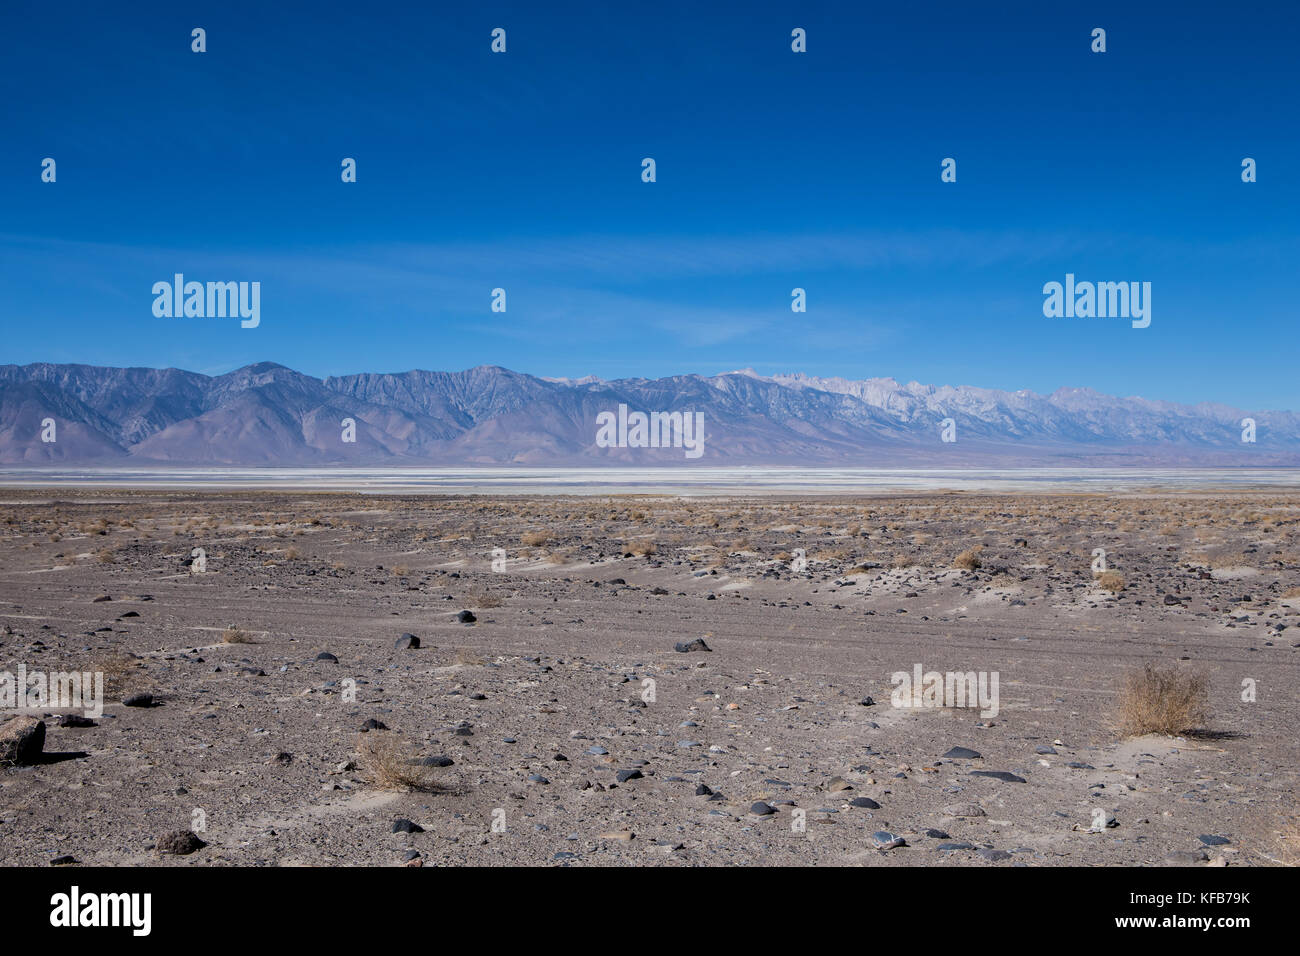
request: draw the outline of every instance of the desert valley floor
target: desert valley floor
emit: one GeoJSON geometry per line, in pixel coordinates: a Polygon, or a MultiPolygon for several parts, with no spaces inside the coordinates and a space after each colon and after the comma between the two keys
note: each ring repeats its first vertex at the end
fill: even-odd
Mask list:
{"type": "Polygon", "coordinates": [[[1264,865],[1296,861],[1298,686],[1300,682],[1300,493],[1255,492],[1105,495],[926,494],[864,498],[482,497],[58,489],[0,491],[0,671],[102,670],[109,682],[104,712],[91,726],[60,726],[60,710],[45,708],[44,758],[0,770],[0,864],[293,865],[1264,865]],[[1209,716],[1188,734],[1124,737],[1116,727],[1120,681],[1147,662],[1209,675],[1209,716]],[[923,670],[999,673],[1000,710],[892,707],[890,674],[923,670]],[[207,845],[186,855],[159,852],[159,836],[190,828],[207,845]],[[1109,577],[1093,574],[1094,550],[1105,549],[1109,577]],[[151,694],[152,706],[123,706],[132,694],[151,694]],[[710,650],[674,650],[699,638],[710,650]]]}

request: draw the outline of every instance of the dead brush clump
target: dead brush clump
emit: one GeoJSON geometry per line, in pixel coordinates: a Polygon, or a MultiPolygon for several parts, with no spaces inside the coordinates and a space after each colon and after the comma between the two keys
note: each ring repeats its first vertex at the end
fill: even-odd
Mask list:
{"type": "Polygon", "coordinates": [[[1153,733],[1174,735],[1199,728],[1208,717],[1209,682],[1208,675],[1171,666],[1162,668],[1148,661],[1141,669],[1126,674],[1121,683],[1118,706],[1118,724],[1123,736],[1130,737],[1153,733]]]}
{"type": "Polygon", "coordinates": [[[243,630],[233,625],[226,627],[222,634],[222,642],[228,644],[250,644],[254,643],[251,636],[243,630]]]}
{"type": "Polygon", "coordinates": [[[980,545],[960,553],[953,561],[953,567],[967,571],[974,571],[982,568],[982,562],[980,556],[982,549],[980,545]]]}
{"type": "Polygon", "coordinates": [[[523,534],[520,539],[522,545],[533,547],[538,547],[543,546],[551,541],[551,536],[547,533],[543,531],[531,531],[523,534]]]}
{"type": "Polygon", "coordinates": [[[505,603],[503,597],[484,590],[472,593],[466,596],[466,600],[470,606],[479,609],[489,609],[502,607],[505,603]]]}
{"type": "Polygon", "coordinates": [[[1099,588],[1118,594],[1124,590],[1127,586],[1125,578],[1119,573],[1115,571],[1108,571],[1099,573],[1095,577],[1095,582],[1099,588]]]}
{"type": "Polygon", "coordinates": [[[626,550],[635,556],[653,556],[657,551],[657,544],[655,540],[647,538],[629,541],[626,545],[626,550]]]}
{"type": "Polygon", "coordinates": [[[153,683],[144,670],[144,662],[132,653],[119,650],[105,652],[91,658],[82,669],[93,674],[98,673],[103,675],[103,687],[106,695],[117,698],[131,694],[152,689],[153,683]]]}
{"type": "Polygon", "coordinates": [[[102,549],[97,553],[96,558],[97,562],[101,564],[111,564],[115,562],[115,555],[113,549],[102,549]]]}
{"type": "Polygon", "coordinates": [[[454,666],[460,666],[481,667],[486,666],[486,662],[480,655],[468,648],[457,648],[453,655],[452,662],[454,666]]]}
{"type": "Polygon", "coordinates": [[[424,765],[412,745],[391,732],[381,731],[370,731],[358,736],[357,749],[360,767],[372,785],[381,790],[432,792],[441,789],[434,773],[434,768],[424,765]]]}
{"type": "Polygon", "coordinates": [[[1281,597],[1284,599],[1300,598],[1300,587],[1290,587],[1283,592],[1281,597]]]}

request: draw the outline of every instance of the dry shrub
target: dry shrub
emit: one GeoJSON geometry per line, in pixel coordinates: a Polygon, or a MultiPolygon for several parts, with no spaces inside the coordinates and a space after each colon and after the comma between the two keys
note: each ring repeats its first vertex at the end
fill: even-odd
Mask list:
{"type": "Polygon", "coordinates": [[[1282,595],[1282,599],[1300,598],[1300,587],[1291,587],[1284,591],[1282,595]]]}
{"type": "Polygon", "coordinates": [[[439,787],[432,767],[424,766],[414,748],[400,737],[386,731],[371,731],[358,736],[357,750],[361,766],[375,788],[383,790],[436,791],[439,787]]]}
{"type": "Polygon", "coordinates": [[[151,689],[152,682],[148,675],[142,672],[143,662],[133,654],[123,651],[111,651],[92,658],[83,669],[93,673],[98,672],[103,674],[104,690],[106,695],[117,697],[151,689]]]}
{"type": "Polygon", "coordinates": [[[254,643],[251,636],[241,629],[231,625],[226,628],[222,634],[222,642],[229,644],[249,644],[254,643]]]}
{"type": "Polygon", "coordinates": [[[909,555],[902,553],[896,553],[891,560],[891,566],[896,569],[900,569],[915,565],[916,561],[909,555]]]}
{"type": "Polygon", "coordinates": [[[953,566],[960,569],[968,571],[978,570],[982,565],[980,557],[981,547],[977,547],[964,551],[954,559],[953,566]]]}
{"type": "Polygon", "coordinates": [[[458,648],[455,652],[453,658],[453,664],[461,666],[486,666],[486,662],[477,654],[471,650],[466,648],[458,648]]]}
{"type": "Polygon", "coordinates": [[[520,540],[523,545],[533,547],[546,545],[551,539],[551,537],[548,533],[541,531],[530,531],[522,535],[520,540]]]}
{"type": "Polygon", "coordinates": [[[480,609],[484,609],[497,608],[503,606],[504,600],[499,596],[486,591],[480,591],[467,595],[466,599],[470,606],[480,609]]]}
{"type": "Polygon", "coordinates": [[[394,574],[399,577],[406,577],[409,575],[410,571],[409,567],[405,565],[397,565],[392,569],[394,574]]]}
{"type": "Polygon", "coordinates": [[[1174,666],[1162,668],[1148,661],[1140,671],[1132,671],[1123,678],[1119,700],[1119,722],[1121,732],[1126,736],[1138,736],[1151,733],[1178,734],[1199,727],[1208,716],[1209,677],[1204,673],[1184,671],[1174,666]]]}
{"type": "Polygon", "coordinates": [[[1117,594],[1126,588],[1126,582],[1123,576],[1117,572],[1113,571],[1107,571],[1097,575],[1096,582],[1099,587],[1117,594]]]}
{"type": "Polygon", "coordinates": [[[98,552],[96,557],[98,562],[102,564],[113,564],[115,559],[113,550],[109,549],[103,549],[98,552]]]}
{"type": "Polygon", "coordinates": [[[628,542],[627,547],[627,551],[636,556],[647,556],[654,555],[657,550],[656,542],[652,539],[642,539],[628,542]]]}
{"type": "Polygon", "coordinates": [[[284,557],[288,560],[298,560],[301,556],[300,550],[295,546],[291,546],[285,550],[284,557]]]}

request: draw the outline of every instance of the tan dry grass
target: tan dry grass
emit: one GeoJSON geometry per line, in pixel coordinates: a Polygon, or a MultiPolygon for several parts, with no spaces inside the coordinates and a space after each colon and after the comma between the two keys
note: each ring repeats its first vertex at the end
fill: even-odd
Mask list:
{"type": "Polygon", "coordinates": [[[410,744],[393,733],[384,731],[370,731],[358,736],[357,750],[361,768],[373,786],[381,790],[415,791],[424,792],[436,791],[440,788],[433,768],[422,765],[418,755],[410,744]]]}
{"type": "Polygon", "coordinates": [[[1118,708],[1119,728],[1125,736],[1138,736],[1150,733],[1177,734],[1196,729],[1208,718],[1209,676],[1200,672],[1186,671],[1175,666],[1161,667],[1148,661],[1141,669],[1126,674],[1121,683],[1118,708]]]}

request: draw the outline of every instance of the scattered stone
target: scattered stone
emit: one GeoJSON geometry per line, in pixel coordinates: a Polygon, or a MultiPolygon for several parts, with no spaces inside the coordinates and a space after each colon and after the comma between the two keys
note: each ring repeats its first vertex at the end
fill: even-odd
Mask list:
{"type": "Polygon", "coordinates": [[[17,716],[0,726],[0,765],[7,764],[25,765],[37,762],[41,756],[45,739],[46,729],[44,721],[28,716],[17,716]]]}
{"type": "Polygon", "coordinates": [[[391,833],[395,834],[400,833],[412,834],[425,832],[423,827],[406,818],[398,818],[392,823],[391,833]]]}
{"type": "Polygon", "coordinates": [[[327,652],[321,652],[316,656],[315,660],[319,662],[338,663],[338,658],[334,655],[327,652]]]}
{"type": "Polygon", "coordinates": [[[711,652],[711,648],[701,639],[697,638],[689,642],[677,642],[674,647],[675,651],[681,653],[704,652],[711,652]]]}
{"type": "Polygon", "coordinates": [[[1006,771],[970,771],[971,775],[985,777],[1005,782],[1025,783],[1026,779],[1006,771]]]}
{"type": "Polygon", "coordinates": [[[946,759],[980,759],[982,755],[978,752],[968,748],[958,746],[952,748],[942,756],[946,759]]]}
{"type": "Polygon", "coordinates": [[[152,694],[145,692],[140,692],[128,696],[122,701],[123,705],[129,707],[148,708],[153,706],[154,700],[152,694]]]}
{"type": "Polygon", "coordinates": [[[80,714],[65,714],[60,717],[58,723],[58,727],[71,728],[85,728],[97,726],[95,721],[80,714]]]}
{"type": "Polygon", "coordinates": [[[880,804],[868,797],[857,797],[848,802],[850,806],[854,807],[870,809],[880,809],[880,804]]]}
{"type": "Polygon", "coordinates": [[[1231,840],[1223,836],[1207,834],[1201,834],[1198,838],[1203,845],[1210,846],[1218,846],[1230,844],[1231,840]]]}
{"type": "Polygon", "coordinates": [[[471,624],[476,622],[477,620],[476,616],[471,612],[467,610],[461,610],[457,616],[458,622],[465,624],[471,624]]]}
{"type": "Polygon", "coordinates": [[[643,774],[640,770],[634,769],[625,769],[617,772],[616,777],[619,784],[626,783],[632,780],[643,778],[643,774]]]}
{"type": "Polygon", "coordinates": [[[157,840],[155,845],[158,852],[163,854],[180,855],[188,855],[208,845],[189,829],[173,831],[162,835],[157,840]]]}
{"type": "Polygon", "coordinates": [[[757,816],[766,816],[776,813],[775,809],[767,803],[762,801],[757,801],[751,805],[750,813],[757,816]]]}
{"type": "Polygon", "coordinates": [[[406,650],[419,649],[421,645],[418,637],[409,633],[405,633],[395,641],[395,649],[402,650],[406,650]]]}
{"type": "Polygon", "coordinates": [[[906,846],[906,840],[887,831],[877,831],[872,834],[871,838],[877,849],[882,851],[906,846]]]}

